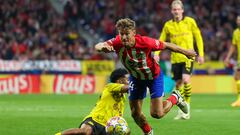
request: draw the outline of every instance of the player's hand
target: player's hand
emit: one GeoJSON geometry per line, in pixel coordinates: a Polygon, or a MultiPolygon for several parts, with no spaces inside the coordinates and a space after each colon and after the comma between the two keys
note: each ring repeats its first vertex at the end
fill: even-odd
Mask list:
{"type": "Polygon", "coordinates": [[[115,51],[113,47],[114,46],[107,45],[103,45],[101,51],[102,51],[106,53],[110,52],[114,52],[115,51]]]}
{"type": "Polygon", "coordinates": [[[226,58],[224,59],[224,63],[227,67],[228,66],[230,62],[228,58],[226,58]]]}
{"type": "Polygon", "coordinates": [[[189,59],[194,59],[194,58],[197,54],[194,50],[190,49],[192,50],[187,50],[185,54],[189,59]]]}
{"type": "Polygon", "coordinates": [[[154,55],[153,57],[156,62],[158,63],[160,60],[160,59],[159,55],[154,55]]]}
{"type": "Polygon", "coordinates": [[[198,56],[197,59],[198,64],[200,64],[200,65],[204,63],[204,57],[198,56]]]}

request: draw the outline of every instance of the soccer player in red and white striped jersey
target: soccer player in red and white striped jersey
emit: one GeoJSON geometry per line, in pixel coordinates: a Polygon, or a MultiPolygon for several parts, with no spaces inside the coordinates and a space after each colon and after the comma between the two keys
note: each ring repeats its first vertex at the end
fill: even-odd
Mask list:
{"type": "Polygon", "coordinates": [[[158,119],[163,117],[172,107],[172,106],[177,104],[179,108],[183,110],[183,112],[187,113],[187,106],[185,102],[178,91],[174,91],[172,95],[165,101],[163,101],[163,97],[164,93],[163,88],[163,75],[158,64],[153,57],[152,52],[158,50],[169,49],[173,51],[182,53],[188,57],[192,57],[196,56],[196,52],[192,50],[186,50],[174,44],[166,42],[162,42],[158,40],[145,36],[137,35],[135,29],[135,22],[128,18],[124,18],[126,19],[121,19],[115,24],[119,34],[114,38],[104,42],[99,43],[95,45],[95,49],[100,52],[104,52],[108,53],[111,52],[115,52],[118,56],[124,66],[130,74],[129,81],[129,100],[132,116],[139,127],[143,130],[144,134],[150,135],[153,134],[153,131],[146,119],[146,118],[142,111],[142,106],[143,100],[146,96],[147,90],[148,87],[151,97],[151,101],[150,110],[151,116],[158,119]]]}

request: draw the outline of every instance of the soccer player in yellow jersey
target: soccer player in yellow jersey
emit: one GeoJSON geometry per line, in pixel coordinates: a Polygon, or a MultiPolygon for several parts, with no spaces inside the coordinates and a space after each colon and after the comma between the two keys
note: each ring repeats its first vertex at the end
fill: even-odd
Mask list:
{"type": "Polygon", "coordinates": [[[66,130],[60,133],[55,134],[58,135],[107,135],[105,128],[107,122],[111,117],[116,116],[123,116],[124,108],[124,103],[126,98],[124,94],[128,92],[128,72],[124,69],[120,68],[113,71],[110,76],[110,82],[112,83],[109,83],[105,86],[101,95],[98,102],[97,101],[96,105],[88,116],[85,117],[79,128],[74,128],[66,130]]]}
{"type": "Polygon", "coordinates": [[[236,81],[237,85],[237,100],[230,105],[233,107],[240,107],[240,15],[238,15],[236,21],[238,28],[235,29],[233,33],[232,41],[232,45],[229,50],[227,55],[224,61],[225,64],[229,64],[229,60],[231,56],[235,50],[238,50],[238,61],[237,68],[235,72],[234,77],[236,81]]]}
{"type": "MultiPolygon", "coordinates": [[[[194,19],[190,17],[186,16],[183,16],[184,11],[184,7],[181,1],[179,0],[174,0],[171,4],[171,12],[174,18],[166,22],[161,33],[159,40],[164,41],[168,40],[169,38],[170,42],[180,46],[183,48],[188,49],[194,49],[194,38],[197,46],[198,54],[198,55],[196,59],[199,64],[203,64],[204,62],[204,48],[201,33],[194,19]]],[[[192,86],[190,82],[190,78],[192,73],[193,65],[193,60],[188,58],[184,55],[180,53],[176,52],[172,52],[171,54],[171,58],[172,68],[173,78],[176,82],[176,89],[179,90],[182,95],[189,106],[189,113],[187,114],[182,113],[179,109],[178,114],[174,119],[189,119],[190,117],[190,100],[191,96],[192,86]]],[[[155,52],[155,56],[159,56],[159,52],[155,52]]]]}

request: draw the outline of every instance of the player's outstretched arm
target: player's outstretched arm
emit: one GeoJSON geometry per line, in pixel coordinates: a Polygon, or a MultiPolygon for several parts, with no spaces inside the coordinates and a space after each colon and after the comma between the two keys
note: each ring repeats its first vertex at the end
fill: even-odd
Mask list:
{"type": "Polygon", "coordinates": [[[99,52],[106,52],[104,53],[114,52],[114,50],[113,46],[108,45],[106,42],[101,42],[95,45],[95,50],[97,50],[99,52]]]}
{"type": "Polygon", "coordinates": [[[179,46],[178,46],[175,44],[167,42],[164,42],[165,47],[170,50],[172,51],[181,53],[185,55],[189,58],[192,58],[196,56],[198,54],[193,50],[187,50],[183,48],[182,48],[179,46]]]}
{"type": "Polygon", "coordinates": [[[124,85],[123,87],[122,85],[121,92],[122,93],[127,93],[128,91],[129,86],[128,85],[124,85]]]}

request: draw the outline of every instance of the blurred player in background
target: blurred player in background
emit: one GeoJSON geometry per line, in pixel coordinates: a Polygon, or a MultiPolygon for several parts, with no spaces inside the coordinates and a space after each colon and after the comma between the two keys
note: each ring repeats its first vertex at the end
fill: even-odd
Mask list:
{"type": "MultiPolygon", "coordinates": [[[[197,61],[200,65],[204,63],[204,49],[202,37],[199,29],[194,19],[190,17],[186,16],[183,16],[184,11],[184,7],[181,1],[179,0],[174,0],[171,4],[171,12],[174,18],[166,22],[161,33],[159,40],[161,41],[165,41],[169,38],[170,42],[180,46],[183,48],[188,49],[194,49],[194,38],[195,40],[197,45],[198,53],[197,61]]],[[[193,68],[193,60],[180,53],[176,52],[172,52],[171,54],[171,58],[172,68],[173,78],[176,82],[176,88],[181,94],[189,106],[188,110],[189,108],[188,114],[184,114],[181,110],[179,110],[177,116],[173,119],[190,119],[190,103],[192,87],[190,80],[193,68]]],[[[155,52],[155,55],[159,56],[159,52],[155,52]]]]}
{"type": "Polygon", "coordinates": [[[236,21],[238,27],[234,30],[232,40],[232,45],[229,50],[227,55],[224,61],[224,62],[227,66],[229,63],[230,58],[235,50],[239,51],[238,52],[238,60],[237,69],[235,71],[234,77],[236,81],[237,85],[237,100],[230,105],[233,107],[240,107],[240,15],[238,15],[236,21]]]}
{"type": "Polygon", "coordinates": [[[117,20],[116,27],[119,34],[114,38],[105,42],[102,42],[95,45],[96,50],[102,52],[115,52],[118,56],[122,63],[129,72],[130,73],[129,82],[129,100],[132,116],[137,124],[142,130],[146,135],[152,135],[153,131],[146,119],[145,115],[143,114],[142,109],[143,100],[146,96],[147,88],[148,86],[150,93],[151,97],[151,101],[150,110],[151,116],[158,119],[163,117],[172,107],[172,106],[177,104],[183,111],[187,113],[187,106],[183,99],[179,93],[175,91],[172,94],[167,100],[163,101],[163,94],[164,96],[163,87],[163,75],[157,62],[153,59],[152,51],[162,50],[166,48],[174,51],[182,53],[189,57],[193,57],[197,54],[192,50],[186,50],[174,44],[166,42],[162,42],[158,40],[136,34],[135,21],[128,18],[117,20]]]}
{"type": "Polygon", "coordinates": [[[109,83],[105,86],[101,95],[96,105],[89,115],[85,117],[79,128],[74,128],[66,130],[60,133],[55,134],[57,135],[107,135],[105,128],[107,122],[111,117],[116,116],[123,116],[124,108],[124,103],[126,98],[124,94],[128,92],[128,74],[127,70],[121,68],[113,71],[110,76],[110,83],[109,83]]]}

